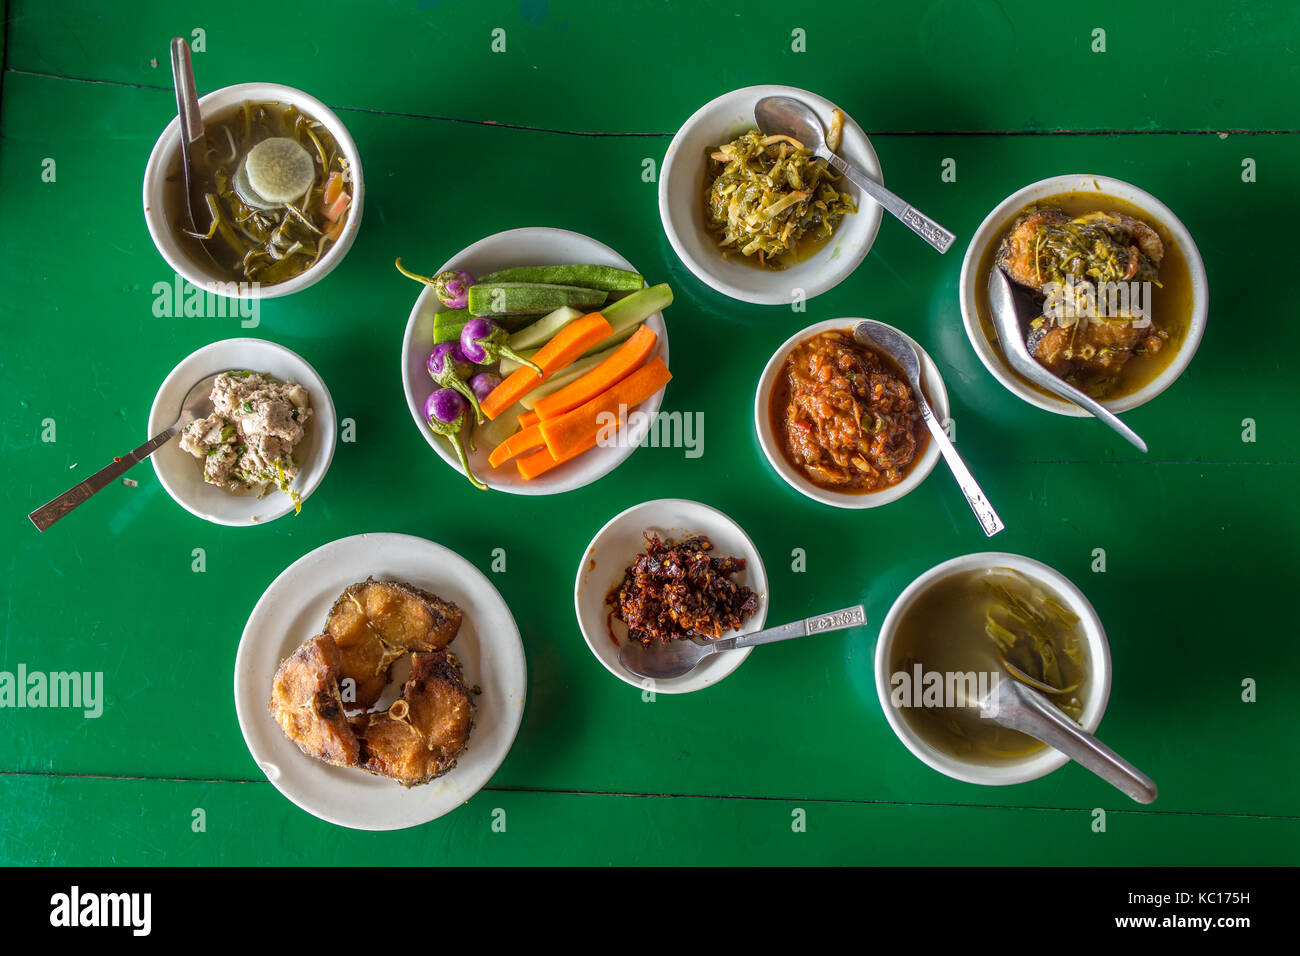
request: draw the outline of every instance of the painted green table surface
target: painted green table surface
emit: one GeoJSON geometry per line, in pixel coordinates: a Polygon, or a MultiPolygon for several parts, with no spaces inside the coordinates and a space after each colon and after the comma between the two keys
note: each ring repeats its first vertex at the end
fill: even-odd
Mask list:
{"type": "Polygon", "coordinates": [[[0,423],[3,429],[0,669],[103,671],[106,703],[96,720],[69,709],[0,709],[0,863],[596,863],[1294,863],[1300,860],[1300,660],[1295,631],[1300,433],[1293,406],[1300,309],[1279,283],[1295,276],[1300,16],[1292,3],[1199,2],[1146,8],[1107,0],[1074,9],[1021,0],[844,5],[563,0],[332,3],[310,12],[263,3],[101,3],[22,0],[8,3],[0,126],[0,423]],[[799,327],[824,318],[862,315],[894,323],[921,341],[943,368],[961,449],[1009,526],[992,546],[1045,560],[1082,586],[1109,629],[1115,680],[1101,734],[1161,784],[1158,803],[1142,809],[1073,764],[1030,785],[988,789],[951,781],[915,761],[887,727],[870,666],[879,623],[902,587],[936,562],[989,546],[943,467],[901,503],[863,512],[835,512],[796,494],[767,467],[752,431],[753,384],[772,350],[799,327]],[[322,543],[365,531],[399,531],[438,540],[489,572],[494,548],[506,550],[507,571],[490,575],[518,619],[529,666],[528,704],[512,751],[487,788],[448,816],[410,831],[375,835],[338,829],[297,810],[261,776],[238,731],[230,688],[237,642],[252,605],[282,568],[322,543]],[[607,243],[677,295],[667,315],[674,373],[664,408],[705,414],[704,455],[641,447],[622,467],[584,490],[542,500],[478,493],[433,455],[405,408],[397,364],[415,287],[392,270],[395,255],[432,267],[483,235],[526,224],[571,228],[607,243]],[[956,286],[965,243],[989,209],[1017,187],[1051,174],[1086,171],[1116,176],[1156,193],[1198,239],[1213,291],[1208,329],[1192,367],[1158,400],[1126,416],[1152,447],[1141,457],[1100,425],[1040,413],[1004,391],[978,362],[961,328],[956,286]],[[340,268],[308,291],[262,304],[256,331],[233,319],[156,317],[153,287],[173,276],[150,242],[140,211],[140,179],[153,142],[174,112],[166,42],[191,36],[200,89],[265,79],[309,90],[338,112],[357,140],[368,181],[362,232],[340,268]],[[724,91],[765,81],[813,89],[844,105],[872,135],[890,186],[959,233],[958,245],[942,258],[887,216],[863,266],[802,313],[729,301],[698,282],[671,252],[645,172],[693,110],[724,91]],[[585,545],[606,520],[629,505],[670,495],[720,506],[750,533],[766,560],[772,624],[862,600],[869,627],[761,649],[723,683],[697,694],[648,702],[597,664],[575,627],[571,584],[585,545]],[[178,360],[205,343],[249,333],[295,349],[319,370],[355,431],[301,516],[250,529],[219,528],[184,513],[145,464],[43,535],[25,513],[141,441],[155,389],[178,360]]]}

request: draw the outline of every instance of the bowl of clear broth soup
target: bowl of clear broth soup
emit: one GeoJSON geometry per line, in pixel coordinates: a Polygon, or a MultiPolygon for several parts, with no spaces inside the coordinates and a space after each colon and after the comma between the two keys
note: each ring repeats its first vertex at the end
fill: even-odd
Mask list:
{"type": "Polygon", "coordinates": [[[1012,282],[1032,291],[1043,308],[1026,335],[1026,347],[1042,366],[1119,413],[1150,401],[1175,382],[1190,364],[1202,337],[1209,309],[1205,267],[1190,232],[1166,205],[1141,188],[1110,177],[1076,174],[1043,179],[1011,194],[986,217],[967,247],[958,287],[965,332],[982,363],[1007,389],[1030,404],[1058,414],[1080,417],[1089,413],[1028,381],[1008,365],[993,325],[987,283],[992,270],[1001,268],[1012,282]]]}
{"type": "Polygon", "coordinates": [[[1096,732],[1106,707],[1111,684],[1111,665],[1107,638],[1099,616],[1082,592],[1060,572],[1029,557],[1003,552],[985,552],[956,557],[918,576],[896,599],[882,625],[875,656],[876,685],[881,705],[894,732],[913,754],[933,769],[961,781],[989,785],[1009,785],[1037,779],[1063,766],[1069,758],[1028,735],[998,726],[969,704],[991,691],[999,680],[1021,680],[1038,691],[1091,734],[1096,732]]]}
{"type": "Polygon", "coordinates": [[[286,295],[315,284],[338,265],[357,236],[363,207],[363,174],[356,146],[342,121],[319,100],[291,87],[268,83],[246,83],[223,88],[199,98],[205,133],[193,145],[195,185],[193,229],[188,218],[178,119],[173,118],[158,140],[148,160],[143,185],[144,216],[155,245],[170,267],[193,285],[218,295],[239,298],[266,298],[286,295]]]}

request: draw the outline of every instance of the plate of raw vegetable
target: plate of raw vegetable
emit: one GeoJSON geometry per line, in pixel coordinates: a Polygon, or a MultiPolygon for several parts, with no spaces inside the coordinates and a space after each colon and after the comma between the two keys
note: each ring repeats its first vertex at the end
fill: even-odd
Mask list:
{"type": "Polygon", "coordinates": [[[613,249],[580,233],[534,226],[495,234],[465,248],[436,270],[424,272],[417,261],[397,259],[398,272],[424,285],[408,320],[402,351],[403,385],[410,413],[433,450],[477,487],[527,495],[555,494],[583,487],[613,470],[641,444],[669,382],[668,343],[662,312],[674,298],[667,284],[650,285],[613,249]]]}

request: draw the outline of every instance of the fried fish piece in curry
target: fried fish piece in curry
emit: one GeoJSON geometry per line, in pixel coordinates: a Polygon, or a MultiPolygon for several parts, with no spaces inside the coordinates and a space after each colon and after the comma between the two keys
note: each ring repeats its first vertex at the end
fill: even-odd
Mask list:
{"type": "Polygon", "coordinates": [[[1125,364],[1138,352],[1153,354],[1165,346],[1165,335],[1149,326],[1140,327],[1130,323],[1110,323],[1094,320],[1063,326],[1041,318],[1038,326],[1032,329],[1027,337],[1026,345],[1037,361],[1058,377],[1077,381],[1087,391],[1105,393],[1107,383],[1113,381],[1125,364]]]}
{"type": "Polygon", "coordinates": [[[326,635],[318,635],[305,642],[281,663],[275,674],[269,710],[286,735],[307,755],[338,766],[356,766],[360,756],[359,742],[345,714],[339,687],[341,657],[334,641],[326,635]]]}
{"type": "Polygon", "coordinates": [[[406,583],[368,579],[348,587],[336,601],[327,618],[325,631],[338,646],[341,657],[341,676],[355,682],[356,708],[368,708],[378,700],[388,682],[391,665],[395,660],[412,651],[430,652],[445,648],[456,636],[462,621],[462,613],[458,605],[406,583]]]}
{"type": "MultiPolygon", "coordinates": [[[[1151,226],[1131,216],[1098,210],[1072,217],[1052,205],[1028,209],[1015,222],[999,247],[996,264],[1013,280],[1047,296],[1056,287],[1056,295],[1064,295],[1067,284],[1090,283],[1096,302],[1102,301],[1103,284],[1158,282],[1159,267],[1165,252],[1162,240],[1151,226]]],[[[1058,315],[1049,309],[1035,321],[1025,340],[1028,350],[1047,370],[1100,398],[1113,389],[1122,368],[1134,355],[1159,352],[1168,334],[1133,313],[1110,315],[1058,315]]]]}
{"type": "Polygon", "coordinates": [[[1056,206],[1044,206],[1027,211],[1016,220],[1000,245],[996,262],[1014,282],[1045,293],[1049,283],[1063,284],[1069,280],[1103,282],[1149,281],[1157,278],[1159,265],[1164,255],[1163,243],[1154,229],[1140,220],[1123,214],[1097,211],[1072,218],[1056,206]]]}
{"type": "Polygon", "coordinates": [[[361,742],[360,767],[376,774],[389,777],[409,787],[425,783],[451,770],[467,744],[474,713],[473,703],[465,686],[458,659],[446,650],[412,654],[412,674],[404,686],[403,695],[384,712],[357,715],[352,725],[361,742]]]}

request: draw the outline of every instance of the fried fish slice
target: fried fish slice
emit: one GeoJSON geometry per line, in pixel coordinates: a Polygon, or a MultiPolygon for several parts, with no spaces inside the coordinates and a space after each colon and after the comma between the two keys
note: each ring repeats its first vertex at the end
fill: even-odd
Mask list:
{"type": "Polygon", "coordinates": [[[359,742],[345,715],[339,689],[340,654],[333,640],[326,635],[318,635],[305,642],[280,664],[273,679],[273,691],[269,706],[270,712],[286,735],[307,755],[338,766],[357,766],[360,756],[359,742]]]}
{"type": "Polygon", "coordinates": [[[1049,284],[1070,279],[1092,281],[1148,281],[1156,279],[1164,253],[1163,244],[1157,232],[1144,222],[1124,214],[1096,211],[1072,218],[1056,207],[1044,207],[1024,213],[1013,224],[998,250],[997,263],[1014,282],[1045,293],[1049,284]]]}
{"type": "Polygon", "coordinates": [[[403,696],[384,713],[364,715],[353,724],[361,741],[361,766],[370,772],[392,778],[408,787],[425,783],[451,770],[466,746],[473,719],[473,704],[464,682],[459,661],[449,651],[412,654],[412,674],[404,686],[403,696]]]}
{"type": "Polygon", "coordinates": [[[1039,268],[1038,234],[1041,228],[1048,225],[1066,222],[1070,218],[1062,211],[1054,207],[1045,207],[1026,213],[1018,218],[1005,237],[997,254],[997,263],[1012,280],[1024,286],[1038,290],[1045,282],[1039,268]]]}
{"type": "Polygon", "coordinates": [[[355,683],[355,699],[347,703],[363,709],[372,706],[379,698],[388,682],[392,662],[410,651],[434,651],[446,647],[458,632],[463,614],[457,605],[406,583],[368,579],[348,587],[336,601],[326,621],[325,631],[338,646],[341,656],[341,677],[355,683]]]}

